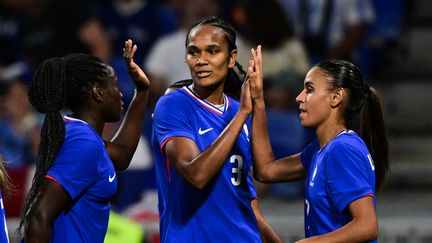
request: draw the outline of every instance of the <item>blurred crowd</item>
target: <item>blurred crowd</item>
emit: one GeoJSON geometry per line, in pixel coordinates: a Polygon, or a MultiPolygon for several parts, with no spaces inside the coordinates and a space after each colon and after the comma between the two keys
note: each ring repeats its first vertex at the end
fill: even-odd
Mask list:
{"type": "MultiPolygon", "coordinates": [[[[23,199],[32,177],[32,167],[36,154],[42,117],[31,108],[27,99],[27,86],[37,65],[46,58],[76,52],[90,53],[111,64],[117,71],[125,105],[133,98],[133,83],[129,78],[122,60],[124,41],[130,38],[139,46],[136,58],[152,81],[150,102],[139,146],[129,169],[119,175],[119,189],[112,207],[118,212],[136,221],[157,220],[155,185],[152,156],[149,146],[151,136],[153,107],[168,86],[175,81],[191,78],[185,60],[185,44],[186,30],[195,20],[212,15],[222,16],[238,29],[238,43],[239,63],[247,68],[251,48],[261,43],[263,50],[265,87],[270,137],[276,156],[281,157],[298,152],[313,138],[313,132],[303,129],[300,125],[295,98],[302,88],[304,75],[310,66],[324,59],[333,58],[349,60],[360,67],[371,83],[380,70],[391,62],[391,50],[396,46],[405,26],[408,1],[400,0],[108,0],[104,1],[98,0],[0,0],[0,152],[7,161],[7,168],[16,190],[10,197],[4,199],[7,217],[15,217],[19,215],[23,199]]],[[[302,184],[292,184],[259,185],[260,196],[295,197],[302,195],[302,184]]],[[[107,128],[103,138],[108,139],[112,137],[111,129],[107,128]]],[[[110,128],[115,128],[118,124],[109,124],[110,128]]]]}

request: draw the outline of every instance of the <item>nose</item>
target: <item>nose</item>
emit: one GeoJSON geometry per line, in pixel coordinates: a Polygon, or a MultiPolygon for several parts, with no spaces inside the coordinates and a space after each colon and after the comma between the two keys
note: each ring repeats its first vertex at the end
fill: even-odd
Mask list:
{"type": "Polygon", "coordinates": [[[302,90],[298,96],[297,96],[295,100],[297,103],[301,103],[303,101],[302,97],[303,99],[304,90],[302,90]]]}
{"type": "Polygon", "coordinates": [[[196,64],[200,65],[205,64],[207,64],[207,55],[206,57],[205,53],[202,53],[197,59],[196,64]]]}

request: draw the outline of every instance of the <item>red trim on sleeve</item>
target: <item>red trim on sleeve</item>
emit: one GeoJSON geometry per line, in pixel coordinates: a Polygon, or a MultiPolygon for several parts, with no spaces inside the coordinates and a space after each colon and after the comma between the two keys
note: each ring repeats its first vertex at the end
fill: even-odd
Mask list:
{"type": "Polygon", "coordinates": [[[176,137],[171,137],[169,138],[164,141],[163,142],[160,146],[160,150],[163,155],[163,149],[167,142],[168,142],[174,138],[176,137]]]}
{"type": "Polygon", "coordinates": [[[367,194],[363,197],[373,197],[371,198],[375,197],[375,195],[371,193],[369,194],[367,194]]]}
{"type": "Polygon", "coordinates": [[[61,185],[55,178],[48,174],[44,176],[46,177],[44,178],[52,180],[60,185],[61,185]]]}
{"type": "Polygon", "coordinates": [[[170,185],[170,178],[171,180],[170,175],[170,163],[168,159],[166,159],[166,164],[168,176],[168,185],[170,185]]]}

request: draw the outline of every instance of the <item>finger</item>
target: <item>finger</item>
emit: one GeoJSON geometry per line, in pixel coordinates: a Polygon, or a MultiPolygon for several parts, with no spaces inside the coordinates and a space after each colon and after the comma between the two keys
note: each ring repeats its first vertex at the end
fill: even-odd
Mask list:
{"type": "Polygon", "coordinates": [[[254,62],[255,61],[251,60],[249,62],[248,70],[247,68],[247,73],[246,75],[248,76],[254,72],[254,62]]]}
{"type": "Polygon", "coordinates": [[[132,57],[130,58],[133,58],[137,50],[137,45],[133,45],[130,56],[132,57]]]}
{"type": "Polygon", "coordinates": [[[260,45],[258,45],[257,50],[257,64],[260,68],[262,71],[262,46],[260,45]]]}

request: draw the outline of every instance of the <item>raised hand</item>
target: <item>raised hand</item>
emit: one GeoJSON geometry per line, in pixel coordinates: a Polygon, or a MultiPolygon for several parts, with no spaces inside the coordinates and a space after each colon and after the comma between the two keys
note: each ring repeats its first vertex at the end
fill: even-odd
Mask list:
{"type": "Polygon", "coordinates": [[[242,86],[241,92],[240,103],[240,112],[243,112],[244,115],[249,115],[252,111],[252,104],[250,88],[250,81],[247,79],[246,79],[242,86]]]}
{"type": "Polygon", "coordinates": [[[133,44],[132,40],[128,39],[125,43],[125,45],[123,49],[123,58],[127,67],[129,75],[132,79],[134,82],[137,89],[138,90],[146,90],[150,86],[150,82],[148,78],[141,68],[134,62],[133,58],[137,49],[137,45],[133,44]]]}
{"type": "Polygon", "coordinates": [[[261,45],[258,45],[256,50],[252,48],[251,51],[252,60],[250,62],[247,73],[247,79],[250,80],[251,94],[252,101],[253,100],[260,99],[264,99],[263,88],[263,77],[262,58],[261,45]]]}

